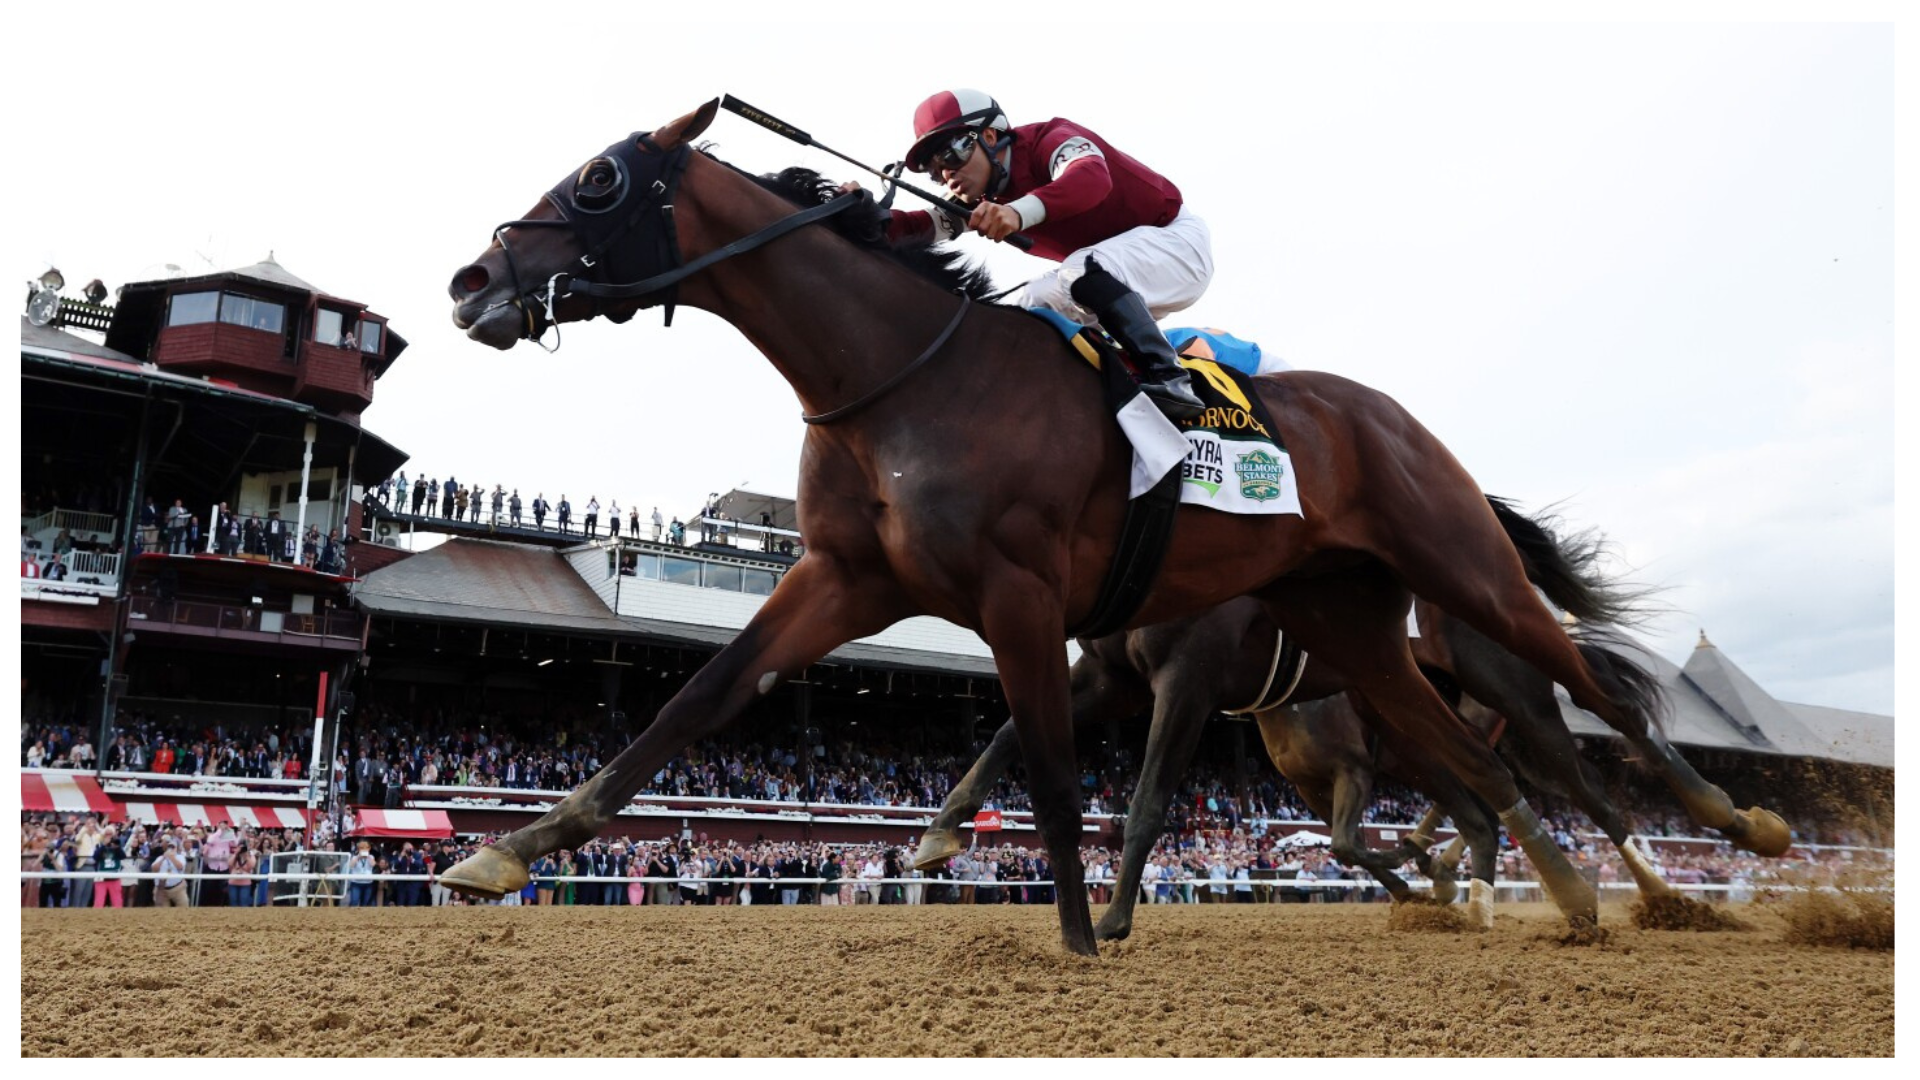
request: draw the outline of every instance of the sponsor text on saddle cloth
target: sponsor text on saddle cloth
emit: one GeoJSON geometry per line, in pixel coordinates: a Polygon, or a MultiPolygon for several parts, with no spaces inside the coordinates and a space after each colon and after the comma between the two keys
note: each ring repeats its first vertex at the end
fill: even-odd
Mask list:
{"type": "MultiPolygon", "coordinates": [[[[1169,335],[1207,410],[1197,417],[1176,425],[1140,396],[1115,415],[1135,449],[1129,496],[1137,499],[1177,464],[1181,469],[1180,502],[1238,514],[1302,514],[1293,466],[1263,403],[1253,391],[1243,367],[1258,367],[1259,346],[1216,331],[1178,330],[1169,335]]],[[[1097,333],[1047,309],[1027,309],[1058,327],[1087,362],[1098,368],[1103,349],[1088,338],[1097,333]]]]}

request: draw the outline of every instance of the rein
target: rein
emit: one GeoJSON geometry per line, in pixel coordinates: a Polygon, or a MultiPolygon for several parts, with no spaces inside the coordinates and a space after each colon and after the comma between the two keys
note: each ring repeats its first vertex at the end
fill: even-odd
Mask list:
{"type": "Polygon", "coordinates": [[[951,337],[974,303],[963,295],[960,306],[947,326],[936,338],[914,361],[883,383],[855,401],[824,413],[801,416],[803,422],[810,425],[828,424],[857,412],[883,397],[903,382],[934,356],[951,337]]]}
{"type": "MultiPolygon", "coordinates": [[[[577,295],[594,299],[593,317],[601,314],[600,301],[637,299],[665,292],[665,324],[671,327],[674,287],[696,273],[853,207],[860,193],[849,193],[792,214],[683,264],[673,214],[673,199],[692,149],[684,144],[671,153],[662,150],[646,133],[637,133],[586,164],[579,173],[558,183],[543,196],[559,215],[557,219],[521,219],[503,223],[494,230],[512,278],[513,299],[493,306],[515,305],[524,313],[523,339],[533,341],[551,354],[559,349],[559,323],[553,310],[556,302],[577,295]],[[557,271],[540,289],[524,289],[506,232],[513,227],[567,227],[586,250],[578,259],[582,271],[557,271]],[[636,260],[623,243],[657,211],[659,224],[653,258],[636,260]],[[598,279],[615,272],[644,274],[639,279],[618,284],[598,279]],[[555,331],[555,345],[546,346],[539,318],[555,331]],[[612,212],[622,210],[637,193],[637,202],[623,218],[612,212]]],[[[858,412],[886,395],[932,359],[954,334],[973,302],[963,296],[958,310],[942,332],[906,367],[855,401],[827,412],[801,416],[808,425],[828,424],[858,412]]]]}

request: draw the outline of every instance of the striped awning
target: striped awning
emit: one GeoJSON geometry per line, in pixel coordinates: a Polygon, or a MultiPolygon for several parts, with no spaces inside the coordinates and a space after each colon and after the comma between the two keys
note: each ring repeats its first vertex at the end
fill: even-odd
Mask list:
{"type": "Polygon", "coordinates": [[[117,820],[120,816],[118,804],[104,793],[96,779],[92,775],[55,771],[31,771],[22,773],[22,808],[26,811],[72,813],[104,813],[117,820]]]}
{"type": "Polygon", "coordinates": [[[232,805],[195,803],[159,803],[130,801],[123,804],[126,819],[133,822],[215,826],[223,824],[261,828],[304,828],[306,824],[305,810],[294,807],[232,805]]]}
{"type": "Polygon", "coordinates": [[[349,835],[371,837],[424,837],[443,838],[453,836],[453,829],[448,814],[443,810],[361,809],[357,812],[357,824],[349,830],[349,835]]]}

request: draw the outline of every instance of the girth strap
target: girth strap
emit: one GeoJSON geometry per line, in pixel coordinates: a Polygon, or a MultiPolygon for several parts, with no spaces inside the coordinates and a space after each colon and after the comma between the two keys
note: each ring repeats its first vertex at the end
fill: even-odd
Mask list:
{"type": "MultiPolygon", "coordinates": [[[[1129,501],[1116,551],[1093,607],[1079,625],[1069,630],[1069,638],[1101,638],[1124,628],[1143,604],[1163,562],[1179,506],[1182,470],[1176,465],[1150,490],[1129,501]]],[[[1117,414],[1139,391],[1122,363],[1111,356],[1100,366],[1108,408],[1117,414]]]]}

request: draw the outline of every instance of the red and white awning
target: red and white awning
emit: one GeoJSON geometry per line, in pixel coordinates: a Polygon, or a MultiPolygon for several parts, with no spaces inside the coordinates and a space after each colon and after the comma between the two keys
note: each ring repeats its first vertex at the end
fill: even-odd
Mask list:
{"type": "Polygon", "coordinates": [[[115,819],[119,818],[119,805],[105,794],[93,776],[82,774],[55,771],[51,772],[25,772],[21,774],[23,811],[78,813],[104,813],[115,819]]]}
{"type": "Polygon", "coordinates": [[[305,810],[295,807],[259,806],[186,803],[129,802],[122,804],[127,820],[134,822],[214,826],[225,824],[258,828],[304,828],[306,824],[305,810]]]}
{"type": "Polygon", "coordinates": [[[357,814],[357,826],[350,829],[349,835],[369,837],[420,837],[443,838],[453,836],[453,829],[448,814],[442,810],[358,809],[357,814]]]}

